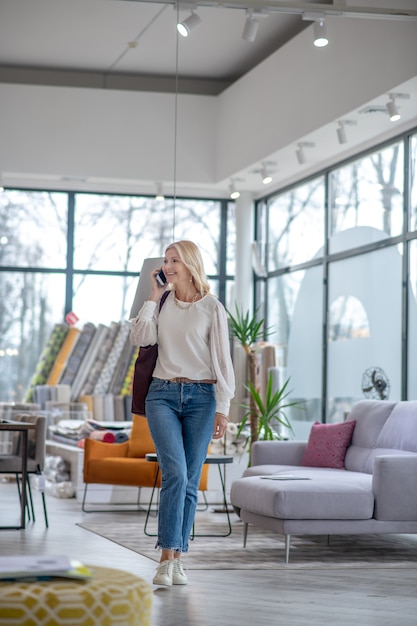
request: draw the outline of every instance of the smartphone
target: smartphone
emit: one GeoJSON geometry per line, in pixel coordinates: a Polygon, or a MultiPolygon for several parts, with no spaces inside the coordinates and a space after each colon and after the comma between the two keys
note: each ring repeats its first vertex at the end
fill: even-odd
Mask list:
{"type": "Polygon", "coordinates": [[[160,286],[164,286],[165,285],[167,281],[164,273],[162,269],[161,269],[156,276],[156,280],[160,286]]]}

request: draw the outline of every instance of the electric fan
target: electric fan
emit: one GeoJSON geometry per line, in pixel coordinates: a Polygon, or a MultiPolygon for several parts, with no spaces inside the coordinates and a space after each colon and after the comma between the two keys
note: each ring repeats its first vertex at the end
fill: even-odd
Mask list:
{"type": "Polygon", "coordinates": [[[384,400],[388,399],[390,390],[390,384],[387,376],[381,368],[377,367],[368,367],[365,371],[362,377],[362,390],[366,398],[384,400]]]}

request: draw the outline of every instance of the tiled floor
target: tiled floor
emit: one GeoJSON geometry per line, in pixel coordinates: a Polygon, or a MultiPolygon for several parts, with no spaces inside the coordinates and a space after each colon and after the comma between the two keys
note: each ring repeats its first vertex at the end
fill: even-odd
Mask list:
{"type": "MultiPolygon", "coordinates": [[[[190,571],[190,584],[184,587],[154,588],[152,626],[270,626],[274,625],[297,626],[322,626],[326,624],[341,626],[391,626],[395,624],[403,626],[415,626],[417,622],[417,562],[415,568],[389,568],[313,570],[213,570],[208,568],[190,571]]],[[[26,530],[0,530],[0,555],[25,554],[65,554],[89,564],[125,569],[151,582],[155,566],[154,562],[77,526],[84,520],[105,519],[111,524],[113,517],[121,514],[85,514],[75,499],[60,499],[48,497],[50,528],[45,529],[39,493],[34,492],[37,515],[36,523],[29,523],[26,530]]],[[[18,517],[18,504],[15,484],[0,483],[0,524],[4,524],[14,516],[18,517]]],[[[219,539],[219,551],[221,545],[226,539],[219,539]]],[[[143,532],[139,523],[137,532],[143,532]]]]}

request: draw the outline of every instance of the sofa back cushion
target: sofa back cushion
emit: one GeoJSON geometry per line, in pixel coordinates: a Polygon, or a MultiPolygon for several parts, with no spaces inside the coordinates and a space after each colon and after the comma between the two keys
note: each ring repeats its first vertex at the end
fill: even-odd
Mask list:
{"type": "Polygon", "coordinates": [[[417,401],[409,401],[405,402],[398,402],[394,407],[389,417],[383,426],[377,438],[376,444],[376,448],[401,450],[409,452],[417,453],[417,401]]]}
{"type": "Polygon", "coordinates": [[[349,419],[356,420],[356,426],[353,434],[351,446],[348,448],[345,459],[345,466],[348,470],[373,474],[374,457],[389,454],[406,454],[410,452],[417,452],[417,402],[408,401],[404,402],[396,402],[365,400],[357,403],[349,414],[349,419]]]}

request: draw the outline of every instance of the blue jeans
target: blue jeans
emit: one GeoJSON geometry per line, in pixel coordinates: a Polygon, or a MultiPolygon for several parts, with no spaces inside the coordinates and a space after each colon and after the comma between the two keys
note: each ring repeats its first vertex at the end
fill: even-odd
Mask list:
{"type": "Polygon", "coordinates": [[[198,490],[202,468],[213,434],[216,403],[214,385],[205,383],[176,383],[154,378],[151,383],[146,399],[146,413],[151,434],[155,445],[162,477],[158,521],[158,537],[157,546],[163,549],[184,552],[188,552],[188,542],[195,516],[198,497],[198,490]]]}

